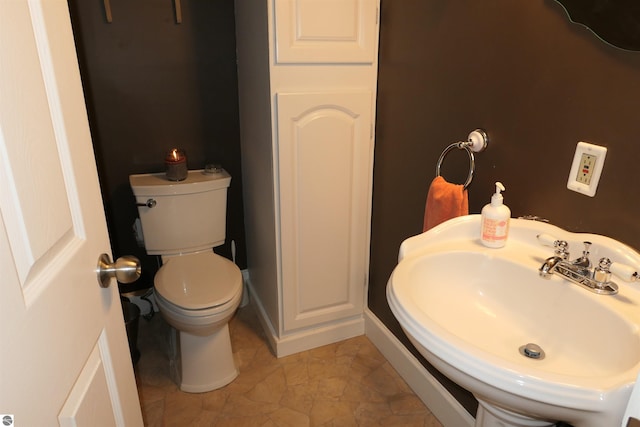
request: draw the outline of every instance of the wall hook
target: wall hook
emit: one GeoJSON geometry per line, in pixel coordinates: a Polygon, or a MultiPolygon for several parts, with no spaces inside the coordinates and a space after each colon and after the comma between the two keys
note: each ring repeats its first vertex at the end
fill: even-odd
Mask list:
{"type": "Polygon", "coordinates": [[[103,3],[105,12],[105,16],[107,23],[112,23],[112,15],[110,3],[110,0],[103,0],[103,3]]]}
{"type": "Polygon", "coordinates": [[[174,0],[175,18],[176,24],[181,24],[182,22],[181,0],[174,0]]]}

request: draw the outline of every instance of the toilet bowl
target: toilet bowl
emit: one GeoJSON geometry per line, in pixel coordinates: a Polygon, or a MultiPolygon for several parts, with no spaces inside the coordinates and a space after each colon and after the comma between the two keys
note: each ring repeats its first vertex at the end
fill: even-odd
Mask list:
{"type": "Polygon", "coordinates": [[[233,262],[213,252],[213,248],[225,242],[226,194],[231,178],[224,170],[213,174],[197,170],[189,172],[184,181],[169,181],[164,174],[152,174],[130,175],[130,182],[137,203],[145,248],[149,255],[161,255],[162,265],[154,277],[154,290],[158,307],[162,316],[173,329],[170,341],[170,374],[182,391],[195,393],[209,391],[225,386],[236,378],[238,373],[233,357],[228,323],[242,300],[243,283],[241,271],[233,262]]]}
{"type": "Polygon", "coordinates": [[[156,301],[161,314],[168,324],[177,330],[175,358],[172,364],[172,375],[183,391],[190,392],[205,392],[225,386],[238,376],[238,371],[234,362],[230,341],[228,323],[238,307],[242,297],[242,274],[234,263],[210,251],[204,251],[193,254],[163,257],[163,265],[154,278],[156,301]]]}

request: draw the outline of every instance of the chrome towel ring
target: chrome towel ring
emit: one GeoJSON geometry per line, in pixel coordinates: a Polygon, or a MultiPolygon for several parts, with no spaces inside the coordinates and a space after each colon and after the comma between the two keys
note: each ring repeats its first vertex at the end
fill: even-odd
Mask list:
{"type": "Polygon", "coordinates": [[[444,159],[449,152],[455,148],[465,150],[469,157],[469,173],[466,181],[464,184],[464,189],[466,189],[472,181],[475,168],[475,161],[474,152],[481,152],[487,147],[489,140],[487,133],[482,129],[476,129],[470,133],[467,141],[458,142],[451,144],[445,148],[439,157],[436,168],[436,176],[441,176],[440,173],[441,166],[444,159]]]}

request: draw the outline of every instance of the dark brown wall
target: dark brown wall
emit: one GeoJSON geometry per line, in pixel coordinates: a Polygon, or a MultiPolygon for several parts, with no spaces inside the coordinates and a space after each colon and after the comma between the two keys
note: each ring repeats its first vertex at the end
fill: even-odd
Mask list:
{"type": "MultiPolygon", "coordinates": [[[[638,128],[640,105],[640,52],[626,52],[606,45],[584,28],[570,23],[562,8],[553,1],[469,0],[382,0],[370,279],[369,308],[410,347],[388,307],[385,295],[386,282],[396,263],[400,241],[421,232],[425,199],[441,151],[450,143],[465,139],[470,131],[479,126],[487,130],[492,141],[486,151],[477,155],[476,174],[469,191],[471,213],[478,213],[491,196],[495,180],[506,184],[505,201],[514,216],[536,214],[570,230],[605,234],[640,249],[639,145],[638,128]],[[594,199],[565,189],[575,148],[578,140],[606,146],[608,153],[597,194],[594,199]]],[[[468,160],[463,152],[451,152],[446,159],[442,173],[450,182],[465,182],[468,160]]]]}
{"type": "Polygon", "coordinates": [[[200,169],[207,163],[220,163],[233,177],[228,197],[227,244],[215,250],[230,258],[230,241],[235,240],[238,247],[237,260],[241,268],[246,267],[245,254],[242,197],[233,0],[182,0],[183,22],[176,25],[172,0],[111,0],[113,23],[106,23],[102,1],[70,0],[70,4],[99,172],[114,255],[135,254],[143,259],[144,280],[148,286],[157,266],[156,257],[146,257],[143,249],[137,247],[131,228],[137,213],[133,196],[128,183],[128,174],[164,171],[164,153],[174,146],[186,149],[189,169],[200,169]]]}

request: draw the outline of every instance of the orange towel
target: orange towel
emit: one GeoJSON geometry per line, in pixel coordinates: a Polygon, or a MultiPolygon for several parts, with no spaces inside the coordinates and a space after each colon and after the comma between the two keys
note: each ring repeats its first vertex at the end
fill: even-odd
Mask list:
{"type": "Polygon", "coordinates": [[[430,186],[426,202],[423,231],[426,231],[445,221],[459,216],[468,215],[468,194],[463,185],[448,183],[442,176],[437,176],[432,182],[430,186]]]}

